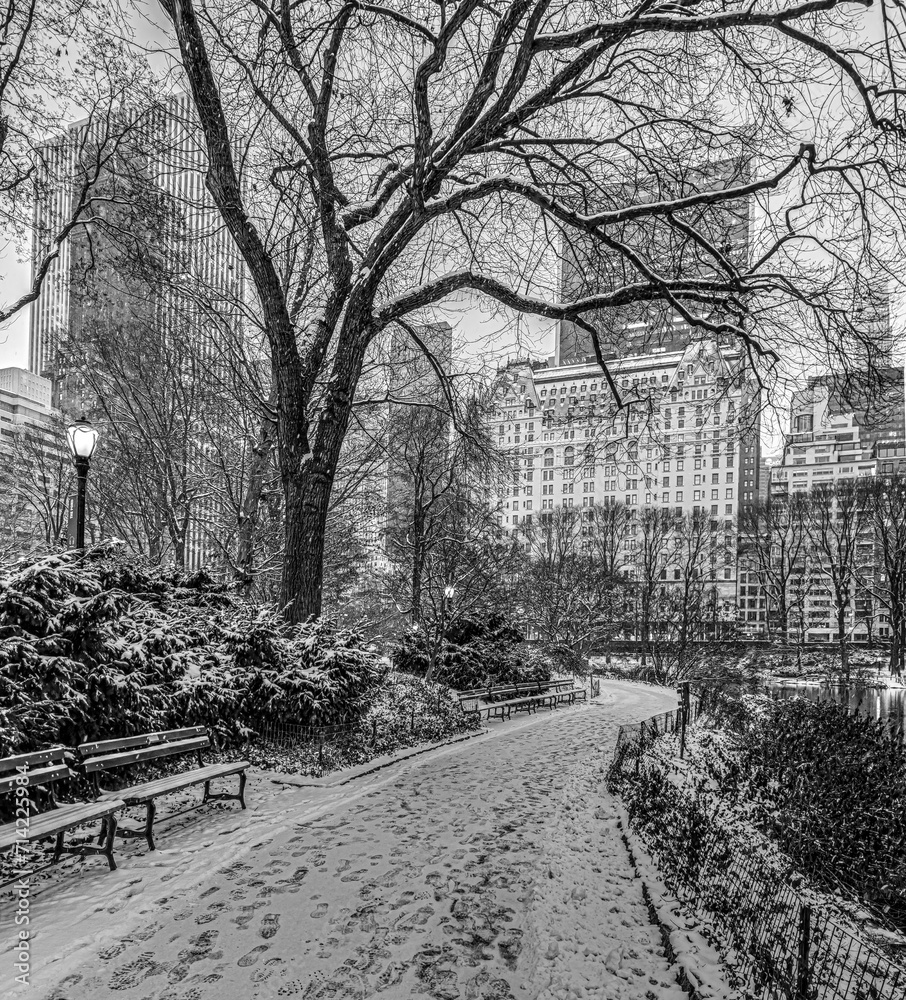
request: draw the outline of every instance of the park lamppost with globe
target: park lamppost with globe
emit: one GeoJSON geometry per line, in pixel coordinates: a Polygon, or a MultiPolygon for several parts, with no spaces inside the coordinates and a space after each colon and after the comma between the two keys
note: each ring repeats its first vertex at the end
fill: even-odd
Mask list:
{"type": "Polygon", "coordinates": [[[67,441],[77,476],[77,487],[75,511],[75,547],[81,549],[85,547],[86,495],[87,489],[87,479],[91,460],[98,441],[98,432],[86,418],[82,417],[67,428],[67,441]]]}

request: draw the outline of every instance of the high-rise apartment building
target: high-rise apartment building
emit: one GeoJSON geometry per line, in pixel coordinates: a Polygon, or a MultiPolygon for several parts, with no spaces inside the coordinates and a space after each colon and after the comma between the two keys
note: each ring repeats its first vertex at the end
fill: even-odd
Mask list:
{"type": "Polygon", "coordinates": [[[792,396],[790,411],[790,428],[785,441],[781,463],[772,470],[771,491],[773,495],[805,491],[843,479],[894,472],[906,454],[906,400],[903,368],[888,368],[878,373],[878,380],[871,390],[855,394],[842,391],[831,376],[814,378],[792,396]]]}
{"type": "MultiPolygon", "coordinates": [[[[659,507],[679,516],[698,514],[708,520],[708,529],[721,545],[708,582],[729,605],[736,597],[736,519],[741,504],[756,499],[760,486],[759,400],[739,351],[699,341],[673,351],[654,351],[613,361],[610,372],[626,405],[618,410],[611,389],[598,364],[552,366],[527,363],[510,366],[503,377],[498,406],[492,419],[492,434],[501,450],[509,454],[514,464],[513,484],[498,501],[501,526],[512,532],[559,506],[589,508],[596,505],[622,503],[633,513],[644,507],[659,507]]],[[[623,542],[623,567],[631,574],[636,541],[632,527],[623,542]]],[[[666,567],[666,581],[673,579],[672,571],[666,567]]]]}
{"type": "MultiPolygon", "coordinates": [[[[893,367],[882,370],[869,390],[854,391],[831,376],[813,378],[791,398],[790,428],[785,440],[781,462],[771,469],[770,494],[772,503],[783,504],[790,495],[811,494],[817,503],[833,505],[836,501],[828,488],[824,496],[821,491],[838,483],[906,471],[906,389],[903,368],[893,367]]],[[[800,551],[787,588],[787,602],[793,620],[790,629],[807,641],[832,641],[837,638],[838,621],[833,589],[825,564],[828,554],[816,548],[805,527],[794,526],[787,530],[787,538],[794,538],[800,551]]],[[[865,536],[855,547],[859,565],[853,567],[854,579],[844,617],[851,639],[862,642],[872,633],[884,637],[886,625],[880,620],[875,630],[874,618],[878,618],[868,588],[858,582],[868,582],[877,571],[869,524],[862,525],[865,536]]],[[[764,588],[757,586],[759,574],[748,566],[746,582],[753,621],[763,628],[770,610],[764,588]]]]}

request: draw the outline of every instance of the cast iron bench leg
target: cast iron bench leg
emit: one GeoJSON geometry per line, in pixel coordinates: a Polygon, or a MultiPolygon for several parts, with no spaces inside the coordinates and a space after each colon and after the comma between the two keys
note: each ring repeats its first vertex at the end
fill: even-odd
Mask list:
{"type": "Polygon", "coordinates": [[[238,795],[243,811],[247,808],[244,796],[245,787],[247,778],[245,771],[241,771],[239,777],[239,791],[238,795]]]}
{"type": "Polygon", "coordinates": [[[210,794],[210,781],[204,781],[204,791],[202,804],[204,804],[208,801],[210,794]]]}
{"type": "Polygon", "coordinates": [[[147,802],[146,809],[146,815],[145,834],[150,851],[156,850],[153,838],[153,825],[156,812],[155,804],[153,798],[147,802]]]}
{"type": "Polygon", "coordinates": [[[58,863],[63,852],[64,840],[64,832],[63,831],[56,833],[56,839],[52,862],[54,864],[58,863]]]}
{"type": "Polygon", "coordinates": [[[115,871],[117,867],[113,854],[117,822],[115,815],[111,815],[105,820],[106,828],[106,838],[103,853],[107,859],[110,871],[115,871]]]}
{"type": "Polygon", "coordinates": [[[99,832],[97,836],[97,843],[100,845],[104,843],[106,838],[106,835],[108,819],[109,818],[105,817],[101,819],[101,824],[99,832]]]}

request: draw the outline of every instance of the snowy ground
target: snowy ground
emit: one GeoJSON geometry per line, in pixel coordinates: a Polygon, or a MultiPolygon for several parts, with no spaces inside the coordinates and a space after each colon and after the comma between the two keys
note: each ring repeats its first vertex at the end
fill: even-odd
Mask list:
{"type": "Polygon", "coordinates": [[[179,1000],[267,1000],[278,997],[341,1000],[419,995],[445,1000],[551,1000],[683,997],[649,915],[617,824],[617,806],[604,789],[603,772],[620,722],[637,721],[674,706],[674,693],[606,680],[598,702],[491,726],[490,734],[416,758],[337,789],[280,787],[261,774],[250,781],[248,811],[208,808],[159,831],[157,852],[147,853],[136,840],[119,848],[120,870],[109,874],[102,859],[63,863],[33,903],[31,989],[13,991],[12,946],[16,929],[7,895],[0,913],[0,994],[59,1000],[106,997],[179,1000]]]}

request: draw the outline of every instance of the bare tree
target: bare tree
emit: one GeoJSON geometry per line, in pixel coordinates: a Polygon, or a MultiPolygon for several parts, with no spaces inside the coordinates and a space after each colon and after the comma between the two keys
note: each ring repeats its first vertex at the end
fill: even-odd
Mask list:
{"type": "Polygon", "coordinates": [[[676,676],[683,676],[687,668],[686,657],[692,642],[701,637],[705,623],[713,626],[712,638],[716,640],[717,601],[718,597],[716,587],[717,566],[723,554],[722,542],[716,526],[704,511],[695,511],[677,519],[674,525],[671,549],[671,568],[675,571],[667,593],[668,609],[661,618],[673,634],[676,662],[676,676]]]}
{"type": "Polygon", "coordinates": [[[853,603],[857,590],[857,582],[865,573],[866,567],[863,552],[869,529],[869,509],[862,484],[853,480],[840,480],[832,484],[817,486],[808,495],[805,508],[806,524],[814,556],[815,569],[828,584],[834,604],[837,642],[840,655],[840,665],[846,683],[850,678],[849,641],[855,618],[853,603]]]}
{"type": "Polygon", "coordinates": [[[461,413],[463,434],[456,434],[445,396],[422,385],[418,391],[424,402],[391,402],[386,437],[386,549],[393,566],[387,582],[395,605],[406,613],[413,625],[425,628],[430,638],[432,670],[445,632],[459,616],[471,613],[503,585],[513,544],[498,530],[496,515],[490,503],[490,485],[505,470],[506,462],[491,443],[485,426],[486,394],[477,392],[457,407],[461,413]],[[455,602],[444,596],[448,586],[455,590],[455,602]]]}
{"type": "Polygon", "coordinates": [[[207,187],[249,271],[273,369],[277,449],[286,506],[282,599],[292,621],[319,614],[323,541],[330,494],[365,355],[380,330],[466,289],[515,310],[574,322],[586,330],[607,374],[598,333],[588,319],[594,312],[659,301],[708,334],[738,339],[759,372],[782,367],[784,349],[861,366],[879,344],[847,322],[842,278],[856,275],[869,242],[841,223],[872,213],[871,235],[896,236],[899,188],[893,176],[902,130],[898,101],[900,37],[882,17],[883,39],[859,51],[840,23],[853,2],[701,5],[644,4],[618,14],[596,3],[517,0],[500,4],[419,2],[294,4],[265,0],[239,6],[218,1],[160,0],[174,30],[208,155],[207,187]],[[548,292],[563,247],[581,237],[615,259],[609,286],[567,303],[548,292]],[[703,209],[773,197],[791,211],[764,220],[752,253],[733,255],[703,218],[703,209]],[[843,140],[811,93],[836,84],[850,125],[843,140]],[[748,165],[722,186],[702,167],[717,151],[748,165]],[[792,306],[821,313],[813,341],[802,342],[800,322],[778,321],[792,306]],[[807,268],[799,247],[822,242],[838,273],[807,268]]]}
{"type": "Polygon", "coordinates": [[[767,606],[766,623],[769,636],[777,636],[784,642],[789,638],[793,607],[800,608],[804,602],[803,581],[807,575],[804,568],[808,556],[809,540],[806,515],[808,503],[802,494],[794,492],[788,495],[772,495],[768,499],[743,505],[738,515],[739,563],[752,573],[765,597],[767,606]]]}
{"type": "Polygon", "coordinates": [[[73,468],[64,444],[65,434],[63,422],[56,417],[43,433],[36,429],[22,426],[16,429],[0,469],[0,541],[2,558],[7,560],[27,556],[39,550],[46,551],[66,543],[69,511],[68,499],[74,482],[73,468]]]}
{"type": "Polygon", "coordinates": [[[562,506],[542,513],[520,525],[519,536],[526,548],[519,600],[521,615],[532,631],[540,636],[567,668],[584,674],[587,670],[589,657],[619,631],[627,581],[614,571],[607,538],[597,545],[596,532],[599,526],[606,535],[620,516],[595,518],[591,509],[562,506]]]}
{"type": "Polygon", "coordinates": [[[593,505],[583,509],[583,518],[585,522],[583,526],[584,544],[607,574],[612,577],[616,577],[620,574],[622,548],[630,521],[629,510],[623,503],[593,505]]]}
{"type": "Polygon", "coordinates": [[[637,638],[641,645],[643,667],[648,656],[652,655],[653,630],[657,622],[658,598],[663,591],[668,567],[671,563],[673,534],[677,518],[671,509],[657,507],[646,507],[641,509],[629,527],[629,571],[634,581],[637,609],[637,638]]]}
{"type": "Polygon", "coordinates": [[[861,582],[867,592],[871,594],[886,616],[890,634],[889,662],[892,673],[901,676],[906,658],[906,478],[901,473],[874,477],[863,486],[869,526],[874,548],[871,572],[866,572],[861,582]]]}

